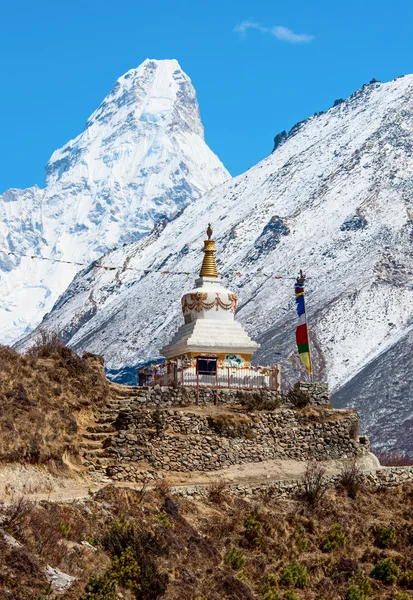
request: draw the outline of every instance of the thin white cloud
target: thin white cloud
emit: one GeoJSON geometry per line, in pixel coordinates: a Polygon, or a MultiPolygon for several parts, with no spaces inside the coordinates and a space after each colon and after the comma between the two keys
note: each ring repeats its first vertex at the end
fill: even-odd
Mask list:
{"type": "Polygon", "coordinates": [[[301,34],[297,34],[287,27],[281,26],[267,27],[263,26],[259,23],[251,21],[243,21],[234,28],[235,32],[239,33],[244,37],[249,29],[254,29],[264,34],[271,34],[279,40],[295,44],[304,43],[308,43],[315,39],[313,35],[303,33],[301,34]]]}
{"type": "Polygon", "coordinates": [[[271,32],[277,39],[291,43],[307,43],[311,42],[314,38],[314,36],[309,34],[296,34],[290,29],[286,27],[280,26],[276,26],[271,29],[271,32]]]}
{"type": "Polygon", "coordinates": [[[237,25],[234,29],[234,31],[242,34],[246,34],[247,29],[255,29],[261,32],[262,33],[266,33],[270,31],[269,28],[267,28],[262,26],[258,23],[250,21],[243,21],[243,22],[237,25]]]}

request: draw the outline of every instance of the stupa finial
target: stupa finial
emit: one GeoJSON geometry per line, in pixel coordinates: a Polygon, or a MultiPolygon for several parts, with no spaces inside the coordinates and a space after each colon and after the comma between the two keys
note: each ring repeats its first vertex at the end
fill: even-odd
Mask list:
{"type": "Polygon", "coordinates": [[[213,232],[211,224],[209,222],[206,234],[207,232],[208,239],[204,241],[204,256],[200,274],[201,277],[217,278],[218,276],[217,268],[215,260],[215,251],[216,253],[215,241],[211,239],[213,232]]]}

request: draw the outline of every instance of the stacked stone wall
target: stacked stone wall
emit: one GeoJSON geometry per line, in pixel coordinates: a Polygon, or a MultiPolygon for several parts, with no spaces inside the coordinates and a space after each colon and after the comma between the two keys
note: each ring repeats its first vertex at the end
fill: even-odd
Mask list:
{"type": "Polygon", "coordinates": [[[126,478],[129,472],[128,463],[144,461],[156,470],[185,472],[198,471],[212,471],[235,465],[273,459],[316,460],[341,459],[361,455],[369,450],[368,439],[358,437],[359,415],[357,411],[311,408],[299,410],[284,407],[271,411],[244,412],[229,408],[203,413],[201,407],[197,412],[180,408],[154,409],[142,408],[137,402],[128,413],[121,413],[115,425],[119,429],[118,434],[111,439],[111,446],[107,448],[108,455],[115,459],[117,464],[111,464],[108,474],[113,477],[126,478]]]}
{"type": "MultiPolygon", "coordinates": [[[[135,404],[150,407],[190,406],[196,404],[202,405],[215,404],[237,405],[250,402],[256,399],[265,399],[269,401],[279,397],[279,393],[273,390],[264,389],[230,389],[200,388],[180,386],[170,387],[160,385],[152,387],[141,386],[137,388],[137,394],[135,398],[135,404]]],[[[302,391],[308,396],[309,404],[316,406],[330,406],[328,384],[316,382],[299,382],[294,386],[294,390],[302,391]]]]}
{"type": "MultiPolygon", "coordinates": [[[[303,480],[290,480],[272,481],[256,484],[251,483],[247,484],[234,484],[228,485],[228,491],[238,496],[244,497],[253,496],[296,497],[304,491],[303,480]]],[[[384,467],[374,471],[361,473],[361,476],[363,484],[370,488],[377,489],[387,489],[413,483],[413,467],[384,467]]],[[[184,489],[178,488],[174,491],[180,495],[187,497],[194,497],[198,496],[203,497],[207,496],[209,492],[208,486],[196,485],[198,486],[189,486],[184,489]]],[[[340,479],[339,475],[329,476],[324,478],[324,485],[332,487],[339,483],[340,479]]]]}

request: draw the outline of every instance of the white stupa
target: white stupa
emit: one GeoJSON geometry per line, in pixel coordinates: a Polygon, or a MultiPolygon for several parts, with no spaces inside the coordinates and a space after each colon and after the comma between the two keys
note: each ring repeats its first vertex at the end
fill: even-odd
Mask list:
{"type": "Polygon", "coordinates": [[[235,320],[234,316],[237,306],[237,296],[223,286],[218,274],[215,259],[215,241],[211,239],[212,233],[211,224],[207,229],[208,240],[204,240],[204,257],[199,277],[195,282],[195,288],[182,296],[182,310],[185,322],[178,330],[169,344],[160,350],[161,354],[169,360],[177,360],[178,364],[182,362],[190,362],[200,357],[216,357],[219,364],[227,366],[243,366],[248,364],[254,352],[259,348],[259,344],[251,339],[240,323],[235,320]]]}

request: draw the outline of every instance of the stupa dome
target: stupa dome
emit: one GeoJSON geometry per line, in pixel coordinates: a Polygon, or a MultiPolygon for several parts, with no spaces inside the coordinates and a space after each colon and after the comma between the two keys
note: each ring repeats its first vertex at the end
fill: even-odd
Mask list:
{"type": "Polygon", "coordinates": [[[195,287],[183,295],[181,300],[184,322],[168,345],[161,349],[161,353],[168,359],[188,360],[206,354],[216,356],[221,363],[231,364],[235,363],[239,365],[248,362],[259,345],[251,339],[241,325],[234,318],[237,306],[237,297],[234,293],[223,286],[218,274],[215,259],[215,241],[211,239],[212,229],[209,224],[207,232],[208,239],[204,241],[204,256],[199,278],[195,282],[195,287]]]}

